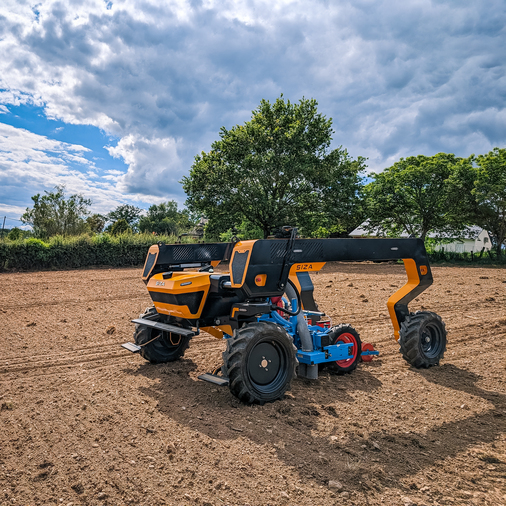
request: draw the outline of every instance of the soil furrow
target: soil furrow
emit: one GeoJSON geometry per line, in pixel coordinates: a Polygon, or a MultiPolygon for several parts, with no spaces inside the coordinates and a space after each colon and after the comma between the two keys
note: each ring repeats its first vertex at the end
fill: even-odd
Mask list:
{"type": "Polygon", "coordinates": [[[49,369],[49,368],[58,367],[79,366],[85,363],[108,359],[115,358],[119,358],[123,355],[119,353],[113,354],[101,354],[97,357],[93,357],[88,356],[88,358],[80,356],[75,358],[74,360],[70,359],[63,359],[59,360],[57,359],[39,365],[31,364],[24,367],[6,367],[0,368],[0,375],[6,374],[23,372],[27,371],[49,369]]]}

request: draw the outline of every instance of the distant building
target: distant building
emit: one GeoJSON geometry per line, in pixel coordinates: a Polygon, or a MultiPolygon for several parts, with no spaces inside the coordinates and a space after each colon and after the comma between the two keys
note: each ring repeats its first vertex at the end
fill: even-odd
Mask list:
{"type": "MultiPolygon", "coordinates": [[[[432,233],[428,234],[429,238],[437,240],[440,239],[441,243],[437,244],[434,249],[437,251],[444,249],[445,252],[468,253],[472,252],[477,253],[481,252],[484,247],[485,251],[492,249],[490,237],[487,231],[476,226],[472,226],[467,228],[462,237],[458,238],[442,240],[432,233]]],[[[370,232],[365,229],[366,223],[364,223],[349,234],[352,238],[368,237],[371,238],[378,237],[382,237],[379,232],[372,231],[370,232]]],[[[408,233],[402,233],[399,237],[409,237],[408,233]]]]}
{"type": "Polygon", "coordinates": [[[468,253],[472,252],[477,253],[481,252],[484,247],[485,251],[493,249],[492,248],[490,237],[487,231],[478,227],[469,227],[469,231],[461,238],[448,243],[437,244],[434,249],[438,251],[444,249],[445,252],[468,253]]]}

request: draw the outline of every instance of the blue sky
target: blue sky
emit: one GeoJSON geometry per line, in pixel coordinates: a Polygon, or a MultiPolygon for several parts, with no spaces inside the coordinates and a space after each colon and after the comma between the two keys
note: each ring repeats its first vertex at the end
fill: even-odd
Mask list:
{"type": "MultiPolygon", "coordinates": [[[[333,147],[344,146],[352,157],[367,156],[370,171],[380,171],[404,156],[451,152],[463,157],[506,146],[506,1],[493,0],[488,2],[420,0],[278,1],[177,0],[157,1],[50,0],[39,2],[3,0],[0,10],[0,214],[16,220],[31,203],[31,196],[65,183],[68,194],[81,193],[93,201],[92,211],[104,213],[126,202],[143,208],[173,198],[183,205],[185,198],[179,180],[188,173],[195,155],[203,150],[208,151],[221,126],[230,127],[248,120],[262,98],[274,101],[282,93],[286,99],[316,98],[321,113],[333,119],[333,147]]],[[[17,222],[7,221],[9,229],[17,222]]]]}

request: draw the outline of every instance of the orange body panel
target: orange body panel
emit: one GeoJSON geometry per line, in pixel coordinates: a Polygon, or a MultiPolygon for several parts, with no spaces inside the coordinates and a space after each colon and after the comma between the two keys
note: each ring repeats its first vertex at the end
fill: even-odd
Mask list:
{"type": "MultiPolygon", "coordinates": [[[[295,286],[300,295],[302,291],[301,286],[299,280],[297,276],[297,272],[317,272],[322,269],[326,262],[314,262],[310,263],[302,263],[294,264],[291,268],[289,274],[289,279],[295,286]]],[[[304,309],[304,305],[302,303],[302,309],[304,309]]]]}
{"type": "Polygon", "coordinates": [[[225,333],[229,335],[233,335],[233,330],[231,326],[229,325],[220,325],[222,326],[201,327],[201,331],[202,330],[206,332],[219,339],[223,339],[225,333]]]}
{"type": "Polygon", "coordinates": [[[142,280],[145,281],[148,279],[151,272],[156,264],[156,261],[158,257],[159,251],[159,246],[155,244],[150,247],[148,251],[148,256],[147,254],[143,269],[143,274],[145,270],[146,269],[146,265],[150,256],[150,254],[154,254],[155,258],[150,270],[144,275],[143,275],[142,280]]]}
{"type": "Polygon", "coordinates": [[[242,255],[246,253],[248,254],[243,272],[241,280],[233,279],[232,267],[231,270],[231,284],[232,288],[239,288],[243,285],[248,269],[251,256],[251,252],[254,244],[257,240],[253,240],[249,241],[241,241],[236,244],[233,251],[230,261],[230,266],[233,266],[235,255],[242,255]]]}
{"type": "Polygon", "coordinates": [[[196,313],[191,313],[188,305],[178,305],[173,303],[163,302],[153,300],[156,309],[158,313],[184,318],[193,319],[200,317],[210,288],[210,273],[190,272],[174,272],[171,278],[163,279],[163,274],[155,274],[149,281],[147,287],[151,295],[152,293],[169,294],[175,296],[204,291],[200,304],[196,313]]]}
{"type": "Polygon", "coordinates": [[[265,286],[267,279],[267,275],[265,274],[258,274],[255,278],[255,284],[262,287],[265,286]]]}
{"type": "Polygon", "coordinates": [[[400,327],[394,307],[396,303],[400,301],[405,296],[414,290],[420,283],[416,262],[412,259],[403,259],[406,272],[408,276],[408,282],[388,299],[387,305],[389,313],[394,329],[395,340],[399,340],[399,335],[400,327]]]}
{"type": "Polygon", "coordinates": [[[299,263],[293,264],[290,270],[289,274],[290,278],[295,277],[297,272],[317,272],[322,269],[326,262],[306,262],[304,263],[299,263]]]}

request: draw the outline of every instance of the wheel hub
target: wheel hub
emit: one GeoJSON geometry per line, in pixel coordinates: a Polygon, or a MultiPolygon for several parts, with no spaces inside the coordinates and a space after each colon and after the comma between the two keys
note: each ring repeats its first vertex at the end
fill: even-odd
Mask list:
{"type": "Polygon", "coordinates": [[[249,374],[254,383],[261,385],[266,385],[274,381],[278,374],[281,364],[281,360],[279,352],[276,346],[270,342],[260,342],[251,352],[248,361],[249,374]]]}
{"type": "Polygon", "coordinates": [[[439,355],[441,351],[443,339],[441,329],[436,325],[428,325],[423,330],[421,334],[421,346],[422,350],[426,357],[434,357],[439,355]]]}

